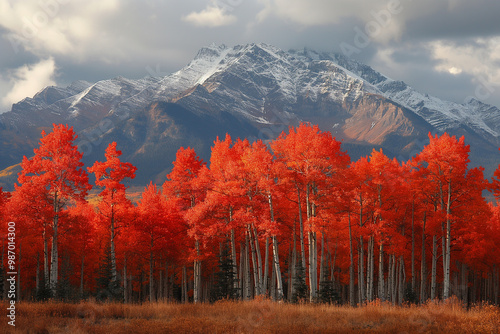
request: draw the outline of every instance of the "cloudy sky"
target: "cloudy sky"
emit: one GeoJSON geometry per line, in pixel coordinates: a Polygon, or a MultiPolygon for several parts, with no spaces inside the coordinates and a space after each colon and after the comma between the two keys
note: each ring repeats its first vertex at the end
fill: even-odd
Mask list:
{"type": "Polygon", "coordinates": [[[75,80],[81,79],[93,82],[121,75],[128,78],[139,78],[150,75],[163,76],[182,68],[192,59],[200,47],[214,43],[230,45],[264,42],[286,50],[304,48],[343,53],[368,64],[391,78],[404,81],[422,92],[461,103],[470,96],[500,107],[500,0],[233,0],[0,0],[0,112],[10,110],[12,104],[35,93],[47,85],[66,85],[75,80]]]}

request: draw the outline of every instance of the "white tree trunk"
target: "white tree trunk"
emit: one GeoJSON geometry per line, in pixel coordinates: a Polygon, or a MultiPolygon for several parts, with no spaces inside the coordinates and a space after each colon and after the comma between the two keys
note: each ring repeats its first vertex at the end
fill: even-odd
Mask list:
{"type": "Polygon", "coordinates": [[[150,251],[149,268],[149,299],[150,303],[154,302],[154,289],[153,270],[154,270],[153,265],[154,265],[153,260],[153,250],[154,242],[153,235],[151,235],[150,251]]]}
{"type": "Polygon", "coordinates": [[[200,301],[201,297],[201,261],[199,260],[200,252],[199,246],[199,242],[197,239],[195,242],[195,249],[197,258],[194,261],[194,280],[193,295],[193,299],[194,303],[198,303],[200,301]]]}
{"type": "Polygon", "coordinates": [[[272,236],[273,246],[273,259],[274,265],[273,267],[275,272],[276,280],[276,288],[277,286],[276,299],[280,301],[283,297],[283,290],[281,274],[280,270],[279,255],[278,244],[276,236],[272,236]]]}
{"type": "Polygon", "coordinates": [[[53,229],[52,246],[51,253],[51,257],[50,280],[50,286],[51,292],[53,297],[56,296],[57,287],[58,283],[58,237],[59,203],[58,197],[56,192],[54,196],[54,208],[53,229]]]}
{"type": "Polygon", "coordinates": [[[268,266],[269,252],[269,237],[266,237],[265,248],[264,270],[263,285],[263,293],[266,294],[267,294],[268,286],[269,264],[268,266]]]}
{"type": "Polygon", "coordinates": [[[256,253],[257,260],[258,276],[259,286],[258,284],[259,289],[258,294],[260,295],[265,293],[264,285],[264,281],[262,265],[262,260],[261,253],[258,236],[257,230],[254,226],[253,228],[254,234],[254,238],[256,253]]]}
{"type": "Polygon", "coordinates": [[[383,242],[381,241],[380,243],[378,267],[379,267],[378,280],[378,297],[381,301],[385,301],[384,286],[384,257],[383,242]]]}
{"type": "Polygon", "coordinates": [[[258,274],[258,268],[256,256],[256,251],[255,246],[253,240],[253,234],[251,230],[251,228],[249,224],[247,224],[247,234],[249,241],[250,248],[252,261],[253,268],[254,288],[254,295],[260,295],[260,278],[258,274]]]}
{"type": "Polygon", "coordinates": [[[353,245],[353,241],[351,225],[351,220],[350,213],[348,213],[348,217],[349,237],[350,259],[349,272],[349,297],[350,305],[354,307],[355,305],[355,297],[354,276],[354,262],[353,245]]]}
{"type": "Polygon", "coordinates": [[[399,271],[398,294],[399,298],[398,303],[400,305],[403,303],[404,299],[404,288],[406,279],[405,278],[405,274],[404,259],[402,255],[400,256],[399,267],[399,271]]]}
{"type": "Polygon", "coordinates": [[[124,266],[123,270],[124,276],[124,280],[123,284],[124,288],[124,303],[127,303],[128,301],[128,290],[127,273],[127,258],[125,254],[124,261],[124,266]]]}
{"type": "Polygon", "coordinates": [[[436,288],[437,288],[436,284],[437,260],[437,244],[436,235],[433,235],[433,239],[432,244],[433,242],[432,259],[431,280],[431,300],[434,300],[436,297],[436,288]]]}
{"type": "Polygon", "coordinates": [[[445,265],[443,291],[443,299],[445,300],[450,297],[450,265],[451,257],[450,259],[451,243],[451,222],[450,218],[451,210],[451,182],[449,182],[448,185],[447,213],[446,226],[446,242],[445,261],[444,259],[445,265]]]}
{"type": "Polygon", "coordinates": [[[426,217],[426,213],[424,212],[423,224],[422,235],[421,259],[421,264],[420,285],[420,302],[421,304],[425,302],[426,298],[426,283],[427,279],[426,264],[426,254],[425,239],[426,241],[425,235],[426,217]]]}
{"type": "Polygon", "coordinates": [[[325,254],[324,249],[325,245],[324,240],[324,235],[325,234],[321,233],[321,249],[320,262],[320,266],[319,283],[322,284],[322,282],[325,282],[325,258],[324,260],[325,254]]]}
{"type": "Polygon", "coordinates": [[[50,288],[49,260],[48,239],[46,231],[46,226],[44,226],[43,234],[44,246],[44,288],[50,288]]]}
{"type": "Polygon", "coordinates": [[[365,304],[366,300],[364,270],[365,272],[364,265],[364,253],[363,236],[360,236],[358,255],[359,253],[359,261],[358,259],[359,265],[358,277],[359,295],[359,301],[361,305],[365,304]]]}
{"type": "Polygon", "coordinates": [[[298,200],[299,216],[300,241],[301,249],[301,256],[302,266],[304,269],[306,268],[305,251],[304,232],[303,221],[301,203],[300,188],[296,184],[298,200]]]}
{"type": "Polygon", "coordinates": [[[245,294],[245,298],[243,299],[247,300],[251,299],[252,295],[251,276],[250,272],[249,245],[249,239],[248,234],[245,239],[245,259],[244,268],[246,285],[245,294]]]}
{"type": "MultiPolygon", "coordinates": [[[[238,278],[238,273],[237,258],[236,254],[235,237],[235,233],[234,229],[231,229],[231,254],[233,265],[233,272],[236,278],[237,276],[238,278]]],[[[234,289],[238,290],[238,282],[236,279],[234,282],[234,289]]]]}

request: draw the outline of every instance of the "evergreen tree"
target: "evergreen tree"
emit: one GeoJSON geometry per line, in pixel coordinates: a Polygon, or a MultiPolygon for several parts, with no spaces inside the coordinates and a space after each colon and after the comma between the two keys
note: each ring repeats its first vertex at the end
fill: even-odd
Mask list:
{"type": "Polygon", "coordinates": [[[219,258],[219,271],[215,275],[215,283],[214,287],[211,292],[210,300],[213,302],[217,300],[224,299],[236,299],[238,296],[238,292],[234,285],[236,279],[236,273],[234,272],[234,268],[229,246],[225,243],[222,248],[220,257],[219,258]]]}
{"type": "Polygon", "coordinates": [[[42,274],[40,281],[39,288],[36,292],[36,294],[35,299],[38,301],[45,301],[51,298],[52,296],[51,291],[49,287],[47,281],[46,283],[44,277],[42,274]]]}
{"type": "Polygon", "coordinates": [[[69,257],[66,253],[63,257],[61,272],[60,279],[57,286],[56,293],[56,297],[61,300],[66,301],[71,300],[69,299],[74,299],[75,296],[72,296],[72,288],[69,277],[70,275],[71,267],[69,257]]]}
{"type": "Polygon", "coordinates": [[[298,261],[298,264],[296,268],[296,275],[293,280],[294,292],[292,296],[292,303],[296,303],[302,300],[306,300],[308,296],[308,288],[306,284],[305,277],[305,269],[301,261],[298,261]]]}
{"type": "Polygon", "coordinates": [[[340,303],[340,298],[335,288],[334,287],[333,281],[329,280],[325,280],[321,282],[320,283],[319,301],[323,303],[335,304],[340,303]]]}
{"type": "Polygon", "coordinates": [[[406,303],[413,304],[417,304],[418,302],[418,297],[416,293],[411,287],[412,286],[409,286],[405,288],[404,293],[404,300],[406,303]]]}
{"type": "Polygon", "coordinates": [[[113,280],[112,268],[111,255],[111,249],[108,243],[104,255],[100,260],[98,272],[97,283],[97,300],[102,301],[117,300],[121,300],[122,295],[122,291],[119,280],[113,280]]]}

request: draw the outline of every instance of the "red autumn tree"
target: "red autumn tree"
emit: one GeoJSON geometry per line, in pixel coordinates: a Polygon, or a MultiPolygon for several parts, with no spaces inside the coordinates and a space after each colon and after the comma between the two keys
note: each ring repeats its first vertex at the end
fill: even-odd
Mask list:
{"type": "MultiPolygon", "coordinates": [[[[229,244],[234,273],[238,273],[236,246],[236,237],[241,235],[240,226],[234,216],[240,205],[245,192],[242,186],[242,181],[240,177],[241,168],[241,164],[235,150],[232,147],[233,143],[231,137],[227,134],[225,139],[222,141],[217,138],[212,148],[210,160],[210,169],[209,173],[200,173],[200,180],[208,185],[207,192],[205,198],[188,212],[186,216],[190,224],[192,233],[196,233],[203,238],[205,244],[211,241],[218,240],[223,240],[229,244]]],[[[238,282],[234,281],[235,289],[238,282]]],[[[245,295],[248,296],[248,289],[245,295]]]]}
{"type": "Polygon", "coordinates": [[[39,148],[34,150],[34,156],[29,159],[23,156],[22,169],[18,179],[22,187],[28,187],[43,188],[45,198],[53,209],[51,262],[50,267],[50,289],[55,296],[58,279],[58,239],[59,217],[60,211],[67,205],[70,200],[83,200],[91,188],[88,182],[88,176],[83,168],[82,156],[74,142],[77,137],[72,127],[53,124],[53,132],[47,134],[43,130],[39,148]]]}
{"type": "Polygon", "coordinates": [[[90,290],[93,285],[92,273],[96,271],[98,262],[98,253],[94,251],[96,246],[96,241],[98,236],[96,224],[96,213],[93,206],[86,201],[78,201],[76,205],[69,208],[67,218],[68,222],[65,233],[66,237],[64,241],[71,252],[68,252],[73,263],[73,280],[78,283],[80,296],[83,297],[85,290],[90,290]]]}
{"type": "MultiPolygon", "coordinates": [[[[162,187],[165,195],[170,202],[176,202],[179,207],[184,219],[187,212],[204,199],[206,193],[207,183],[207,178],[202,176],[208,174],[205,162],[197,156],[195,150],[189,147],[185,150],[182,146],[176,153],[176,159],[173,163],[173,169],[167,176],[167,180],[162,187]]],[[[190,229],[195,241],[194,279],[193,295],[193,299],[196,304],[199,301],[201,296],[201,278],[200,241],[201,237],[195,223],[190,229]]]]}
{"type": "Polygon", "coordinates": [[[478,200],[482,200],[482,191],[487,187],[483,175],[482,168],[468,169],[470,145],[465,145],[463,136],[458,139],[446,133],[439,137],[429,134],[430,144],[424,147],[423,151],[416,156],[414,161],[423,172],[425,178],[436,197],[439,210],[444,218],[441,223],[442,237],[443,267],[444,278],[443,289],[443,298],[447,299],[450,295],[451,250],[453,240],[458,236],[453,236],[453,226],[462,222],[460,212],[465,206],[478,200]]]}
{"type": "Polygon", "coordinates": [[[124,227],[127,223],[129,210],[132,206],[131,202],[126,196],[126,186],[122,183],[125,178],[135,179],[135,172],[137,168],[130,163],[120,161],[121,151],[116,149],[117,143],[112,141],[108,146],[105,152],[106,161],[102,162],[95,162],[93,166],[88,169],[89,173],[94,173],[96,178],[96,185],[103,189],[99,195],[101,200],[98,205],[99,214],[103,223],[109,226],[110,240],[111,281],[110,283],[112,287],[116,288],[118,284],[118,277],[116,259],[116,243],[115,238],[117,235],[117,230],[124,227]]]}
{"type": "Polygon", "coordinates": [[[278,193],[276,180],[278,176],[276,172],[275,164],[273,156],[265,144],[259,140],[250,145],[246,140],[239,143],[241,153],[242,171],[246,180],[245,188],[247,192],[249,211],[249,221],[253,222],[256,246],[255,249],[256,254],[252,256],[257,258],[259,275],[257,280],[262,282],[259,288],[261,293],[265,293],[267,289],[268,265],[268,245],[269,241],[268,236],[271,236],[273,253],[272,259],[272,264],[276,278],[277,300],[281,300],[284,294],[281,273],[279,257],[278,240],[277,238],[280,233],[279,224],[276,219],[277,208],[276,201],[278,193]],[[257,230],[255,227],[264,232],[266,236],[264,264],[264,271],[262,274],[261,254],[258,245],[258,239],[257,230]]]}
{"type": "Polygon", "coordinates": [[[171,244],[173,237],[185,237],[179,234],[178,222],[180,218],[174,201],[168,202],[156,185],[150,183],[143,192],[137,207],[139,216],[134,227],[138,233],[137,237],[141,239],[145,240],[145,247],[141,247],[149,250],[149,298],[151,303],[155,300],[154,291],[154,266],[155,254],[160,250],[173,247],[171,244]]]}
{"type": "Polygon", "coordinates": [[[331,136],[331,132],[322,132],[318,127],[303,123],[297,128],[290,127],[288,134],[283,133],[270,144],[278,164],[282,166],[281,171],[282,178],[293,187],[297,195],[297,203],[299,215],[302,268],[308,268],[310,287],[310,300],[315,299],[318,291],[317,258],[317,217],[321,215],[320,210],[326,198],[326,193],[330,191],[336,192],[342,185],[337,182],[343,178],[338,176],[345,171],[350,161],[349,157],[341,148],[341,143],[331,136]],[[306,205],[309,258],[308,264],[305,258],[304,229],[302,209],[303,201],[306,205]]]}

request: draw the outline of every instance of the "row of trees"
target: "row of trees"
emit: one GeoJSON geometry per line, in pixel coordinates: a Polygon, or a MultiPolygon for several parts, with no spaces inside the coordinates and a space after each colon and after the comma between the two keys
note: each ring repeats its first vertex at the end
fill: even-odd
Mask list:
{"type": "MultiPolygon", "coordinates": [[[[484,178],[482,168],[469,168],[469,149],[462,138],[429,135],[430,143],[410,161],[402,162],[389,158],[380,150],[353,163],[330,133],[308,124],[302,124],[266,145],[262,141],[232,140],[230,136],[214,142],[209,167],[189,148],[179,150],[166,182],[160,187],[150,182],[135,204],[127,196],[125,181],[135,177],[136,167],[121,161],[115,142],[108,145],[103,162],[97,162],[86,171],[81,161],[82,155],[74,144],[77,135],[67,126],[55,125],[52,133],[44,133],[32,159],[24,158],[17,185],[12,193],[2,193],[0,200],[3,230],[7,231],[7,221],[16,222],[18,288],[21,298],[49,298],[78,299],[93,296],[99,299],[118,299],[127,302],[166,299],[197,302],[228,298],[248,299],[261,295],[276,299],[339,302],[355,305],[378,299],[400,304],[405,301],[418,302],[455,295],[467,303],[486,301],[498,304],[500,275],[500,208],[484,200],[483,193],[488,190],[500,199],[500,167],[490,183],[484,178]],[[91,197],[87,171],[95,177],[99,195],[91,197]]],[[[2,252],[1,273],[5,273],[5,246],[2,252]]]]}

